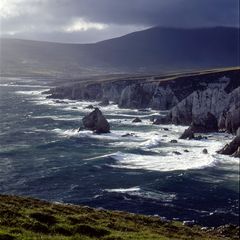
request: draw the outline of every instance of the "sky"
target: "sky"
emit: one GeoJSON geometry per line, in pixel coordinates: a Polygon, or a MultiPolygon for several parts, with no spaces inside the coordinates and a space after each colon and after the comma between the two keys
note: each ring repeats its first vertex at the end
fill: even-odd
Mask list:
{"type": "Polygon", "coordinates": [[[25,39],[49,41],[60,42],[83,43],[91,43],[123,35],[128,33],[145,29],[156,26],[189,28],[221,26],[239,26],[239,0],[0,0],[0,33],[1,37],[21,38],[25,39]]]}

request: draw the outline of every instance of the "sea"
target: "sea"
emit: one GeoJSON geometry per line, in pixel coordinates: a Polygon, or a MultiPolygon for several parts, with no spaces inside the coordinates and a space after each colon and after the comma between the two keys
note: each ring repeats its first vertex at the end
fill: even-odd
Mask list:
{"type": "Polygon", "coordinates": [[[166,220],[192,221],[199,225],[212,227],[227,224],[239,224],[239,159],[217,154],[216,151],[232,140],[233,136],[225,133],[206,134],[207,139],[197,140],[180,140],[179,137],[187,126],[163,125],[153,125],[150,120],[152,116],[166,113],[154,110],[120,109],[116,104],[112,103],[107,107],[99,107],[111,125],[111,132],[107,134],[96,134],[88,130],[78,131],[83,117],[93,110],[85,108],[90,104],[98,106],[99,102],[90,102],[75,100],[62,100],[50,99],[42,93],[51,87],[49,82],[42,79],[17,77],[11,78],[2,77],[0,84],[0,194],[29,196],[54,202],[85,205],[92,207],[158,216],[166,220]],[[135,117],[140,117],[143,121],[139,123],[131,123],[135,117]],[[202,152],[206,147],[208,154],[202,152]]]}

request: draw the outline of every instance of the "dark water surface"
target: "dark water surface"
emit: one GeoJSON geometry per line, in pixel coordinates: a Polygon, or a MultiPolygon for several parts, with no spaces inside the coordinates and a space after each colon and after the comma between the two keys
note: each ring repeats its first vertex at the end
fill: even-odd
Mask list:
{"type": "Polygon", "coordinates": [[[178,138],[180,134],[185,128],[171,125],[167,126],[170,131],[163,130],[161,126],[152,126],[149,120],[150,116],[157,113],[153,111],[145,112],[126,109],[119,109],[114,105],[101,108],[111,123],[112,130],[110,134],[96,135],[88,131],[77,132],[81,122],[81,118],[90,111],[83,108],[90,103],[85,102],[67,101],[63,103],[57,103],[53,100],[46,99],[41,93],[48,86],[40,85],[35,80],[17,79],[3,79],[0,88],[0,193],[30,196],[53,201],[82,204],[97,207],[122,210],[138,213],[158,215],[171,219],[194,220],[199,224],[213,226],[229,223],[238,224],[239,186],[239,159],[218,155],[214,152],[230,140],[231,136],[224,134],[216,134],[209,136],[208,140],[198,141],[192,141],[180,140],[174,144],[168,141],[178,138]],[[142,123],[134,124],[130,122],[135,116],[139,116],[143,119],[142,123]],[[135,133],[132,137],[121,137],[127,133],[135,133]],[[208,148],[208,155],[202,153],[203,148],[208,148]],[[178,151],[183,155],[175,155],[172,151],[178,151]],[[183,152],[187,148],[189,152],[183,152]]]}

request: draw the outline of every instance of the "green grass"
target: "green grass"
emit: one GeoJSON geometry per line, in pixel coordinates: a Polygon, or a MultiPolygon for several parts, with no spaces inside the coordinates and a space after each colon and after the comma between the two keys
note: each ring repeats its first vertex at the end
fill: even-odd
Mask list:
{"type": "Polygon", "coordinates": [[[56,204],[30,198],[17,197],[15,196],[0,195],[0,240],[33,240],[37,239],[46,240],[87,240],[91,239],[114,240],[161,240],[174,239],[178,240],[185,239],[207,240],[224,239],[237,239],[236,227],[232,229],[231,236],[227,237],[220,234],[216,231],[204,231],[198,226],[191,227],[184,226],[179,222],[165,222],[157,217],[150,217],[142,215],[137,215],[123,212],[92,209],[93,208],[72,205],[56,204]]]}

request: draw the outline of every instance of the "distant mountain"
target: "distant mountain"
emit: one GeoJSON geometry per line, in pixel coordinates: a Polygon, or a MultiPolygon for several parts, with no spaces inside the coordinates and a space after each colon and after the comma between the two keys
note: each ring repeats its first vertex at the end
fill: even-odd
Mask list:
{"type": "Polygon", "coordinates": [[[224,27],[190,29],[181,29],[156,27],[147,30],[136,32],[120,37],[92,44],[69,44],[42,42],[25,40],[7,39],[1,39],[1,72],[6,73],[35,74],[39,73],[43,74],[71,76],[78,76],[81,74],[98,73],[121,72],[159,72],[198,69],[202,69],[235,66],[239,66],[238,52],[239,54],[239,29],[236,28],[224,27]]]}

